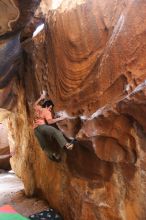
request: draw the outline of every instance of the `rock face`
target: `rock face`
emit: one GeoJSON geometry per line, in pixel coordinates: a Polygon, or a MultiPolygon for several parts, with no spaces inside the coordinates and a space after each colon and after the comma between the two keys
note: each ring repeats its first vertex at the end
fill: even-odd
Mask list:
{"type": "Polygon", "coordinates": [[[20,72],[21,70],[20,66],[21,62],[20,55],[21,57],[20,38],[20,31],[24,28],[26,24],[30,19],[33,14],[34,9],[39,2],[39,0],[27,0],[23,1],[13,0],[7,0],[3,1],[1,0],[0,3],[0,16],[1,14],[0,23],[0,77],[0,108],[3,108],[12,109],[13,107],[16,103],[16,98],[17,94],[15,93],[14,82],[14,76],[20,72]]]}
{"type": "MultiPolygon", "coordinates": [[[[51,206],[59,210],[66,220],[142,220],[146,219],[145,203],[146,159],[145,147],[146,139],[146,84],[145,80],[146,74],[145,50],[146,24],[146,2],[141,0],[137,1],[93,0],[60,1],[60,5],[54,5],[55,1],[50,2],[46,0],[42,0],[39,8],[36,14],[38,19],[45,24],[44,28],[36,37],[22,43],[23,54],[19,77],[13,85],[18,96],[17,104],[7,123],[10,130],[9,135],[11,147],[17,151],[11,162],[13,168],[22,179],[25,186],[25,191],[28,196],[35,194],[40,195],[47,199],[51,206]],[[68,118],[57,125],[68,139],[77,138],[78,142],[72,152],[62,151],[62,162],[58,164],[51,162],[40,148],[35,138],[31,127],[33,114],[32,109],[32,104],[42,90],[46,90],[55,104],[55,110],[63,113],[68,118]]],[[[36,17],[23,32],[23,39],[36,24],[36,17]]],[[[6,108],[13,98],[10,98],[6,106],[2,101],[0,105],[6,108]]],[[[15,41],[18,48],[17,37],[15,41]]]]}
{"type": "Polygon", "coordinates": [[[8,140],[8,132],[5,125],[4,125],[0,123],[0,169],[10,169],[10,161],[9,163],[10,155],[9,156],[10,153],[9,145],[8,140]]]}

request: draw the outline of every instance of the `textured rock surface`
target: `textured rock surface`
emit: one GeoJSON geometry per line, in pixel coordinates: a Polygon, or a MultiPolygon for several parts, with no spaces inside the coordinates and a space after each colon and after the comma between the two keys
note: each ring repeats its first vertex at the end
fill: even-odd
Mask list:
{"type": "Polygon", "coordinates": [[[34,12],[34,10],[36,6],[39,2],[39,0],[27,0],[23,1],[13,0],[4,0],[6,1],[1,0],[0,3],[0,62],[0,108],[4,108],[11,109],[16,103],[16,96],[14,85],[14,76],[20,72],[21,72],[20,64],[21,62],[20,55],[21,57],[20,40],[20,32],[25,26],[32,16],[34,12]]]}
{"type": "Polygon", "coordinates": [[[10,152],[8,140],[8,132],[5,125],[0,123],[0,169],[10,169],[10,163],[9,161],[10,155],[9,156],[10,152]]]}
{"type": "MultiPolygon", "coordinates": [[[[71,1],[63,0],[58,8],[46,0],[42,0],[37,15],[46,27],[33,39],[23,43],[23,62],[21,66],[21,75],[14,85],[15,93],[19,95],[17,105],[7,123],[10,130],[9,137],[12,149],[16,149],[16,153],[11,161],[14,170],[22,177],[27,195],[37,194],[46,198],[52,206],[60,211],[66,220],[141,220],[146,218],[145,206],[146,156],[145,152],[146,134],[146,123],[145,119],[146,107],[146,84],[145,80],[146,72],[145,51],[146,23],[146,2],[142,0],[136,1],[96,0],[81,0],[71,1]],[[68,118],[58,125],[68,138],[76,137],[78,142],[72,152],[62,152],[63,163],[56,164],[48,160],[46,156],[39,147],[37,142],[34,138],[31,126],[32,120],[32,103],[43,89],[47,90],[55,105],[56,111],[62,111],[68,118]],[[48,4],[52,10],[49,11],[48,4]],[[44,21],[41,19],[44,14],[44,21]]],[[[33,20],[31,26],[24,29],[23,38],[33,29],[33,20]]],[[[11,97],[6,106],[10,105],[11,97]]]]}

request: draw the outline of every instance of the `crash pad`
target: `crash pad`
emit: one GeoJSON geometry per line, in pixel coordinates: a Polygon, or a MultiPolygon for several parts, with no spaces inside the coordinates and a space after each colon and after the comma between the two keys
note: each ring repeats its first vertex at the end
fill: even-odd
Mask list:
{"type": "Polygon", "coordinates": [[[25,217],[16,212],[13,208],[14,207],[9,206],[11,205],[6,205],[1,207],[0,208],[0,220],[27,220],[29,219],[25,217]]]}

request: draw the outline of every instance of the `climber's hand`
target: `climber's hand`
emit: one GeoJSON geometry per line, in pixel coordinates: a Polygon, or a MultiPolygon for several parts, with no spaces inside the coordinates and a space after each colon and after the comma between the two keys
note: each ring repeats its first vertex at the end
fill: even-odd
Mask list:
{"type": "Polygon", "coordinates": [[[46,98],[46,94],[42,93],[40,97],[41,101],[42,100],[46,98]]]}
{"type": "Polygon", "coordinates": [[[67,118],[63,116],[61,116],[57,119],[59,119],[59,121],[61,121],[67,118]]]}

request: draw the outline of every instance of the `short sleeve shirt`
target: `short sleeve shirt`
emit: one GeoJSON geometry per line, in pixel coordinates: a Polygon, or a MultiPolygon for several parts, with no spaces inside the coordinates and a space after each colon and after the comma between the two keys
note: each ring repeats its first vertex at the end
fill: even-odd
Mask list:
{"type": "Polygon", "coordinates": [[[52,114],[49,109],[45,108],[43,108],[40,106],[39,105],[35,105],[34,108],[34,113],[33,128],[39,127],[37,126],[41,125],[46,124],[46,121],[52,119],[52,114]]]}

